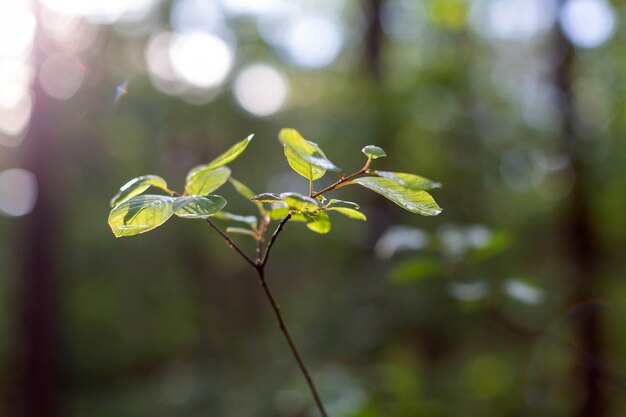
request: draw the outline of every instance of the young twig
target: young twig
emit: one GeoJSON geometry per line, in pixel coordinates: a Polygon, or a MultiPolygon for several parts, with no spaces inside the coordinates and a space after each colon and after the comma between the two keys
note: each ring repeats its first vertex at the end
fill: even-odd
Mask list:
{"type": "Polygon", "coordinates": [[[234,250],[248,263],[254,268],[258,265],[247,255],[233,242],[231,238],[222,231],[218,226],[213,223],[210,219],[206,218],[205,221],[224,239],[226,243],[230,248],[234,250]]]}
{"type": "Polygon", "coordinates": [[[268,260],[269,253],[277,238],[283,229],[285,225],[291,218],[291,214],[289,214],[284,218],[283,218],[277,227],[270,240],[264,253],[263,257],[257,260],[260,267],[264,267],[268,260]]]}
{"type": "Polygon", "coordinates": [[[218,227],[211,220],[206,219],[207,223],[222,237],[227,245],[234,250],[252,266],[257,273],[259,281],[270,304],[277,320],[281,331],[288,344],[299,367],[306,380],[317,407],[322,417],[328,417],[313,380],[288,330],[279,307],[265,278],[265,266],[267,262],[270,251],[278,236],[291,217],[289,213],[279,224],[272,236],[262,258],[258,250],[259,255],[254,261],[249,257],[218,227]]]}
{"type": "MultiPolygon", "coordinates": [[[[206,221],[225,241],[227,245],[237,252],[247,262],[254,268],[257,273],[260,283],[277,319],[279,327],[290,348],[295,359],[308,385],[317,407],[322,417],[328,417],[314,382],[288,330],[280,309],[265,278],[265,267],[268,261],[271,250],[278,237],[286,224],[293,217],[290,213],[280,221],[277,227],[271,237],[262,256],[261,255],[262,250],[263,236],[267,228],[267,218],[261,219],[256,249],[257,257],[254,261],[208,218],[206,221]]],[[[354,179],[360,176],[370,174],[369,167],[370,160],[369,160],[362,169],[352,174],[345,177],[342,176],[339,180],[325,188],[317,192],[313,192],[311,180],[310,197],[314,198],[348,184],[354,179]]]]}
{"type": "Polygon", "coordinates": [[[259,266],[257,270],[262,287],[273,309],[281,331],[287,342],[298,365],[305,378],[311,392],[313,396],[318,409],[322,417],[328,417],[313,380],[308,371],[295,344],[292,339],[281,314],[280,308],[276,302],[270,289],[265,279],[263,266],[259,266]]]}
{"type": "Polygon", "coordinates": [[[269,222],[269,215],[262,212],[261,215],[257,238],[256,252],[257,260],[261,258],[262,251],[264,239],[264,235],[269,222]]]}
{"type": "Polygon", "coordinates": [[[315,198],[323,194],[331,191],[341,187],[347,184],[352,180],[360,176],[370,174],[369,168],[369,163],[367,163],[362,169],[346,177],[342,176],[339,180],[325,188],[317,192],[311,193],[310,196],[311,198],[315,198]]]}

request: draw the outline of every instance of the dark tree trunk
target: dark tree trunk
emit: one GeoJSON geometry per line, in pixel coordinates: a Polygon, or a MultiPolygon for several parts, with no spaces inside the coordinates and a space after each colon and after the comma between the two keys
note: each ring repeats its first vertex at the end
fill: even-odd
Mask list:
{"type": "Polygon", "coordinates": [[[368,74],[375,80],[379,80],[381,73],[381,57],[383,36],[383,32],[381,23],[381,19],[383,0],[365,0],[364,10],[367,24],[366,27],[364,51],[364,57],[368,74]]]}
{"type": "MultiPolygon", "coordinates": [[[[573,303],[578,305],[592,300],[600,277],[598,273],[599,255],[599,238],[593,224],[590,194],[588,189],[589,173],[582,159],[581,139],[575,112],[575,98],[573,94],[573,76],[575,52],[573,46],[558,25],[555,37],[555,83],[561,92],[562,126],[561,140],[563,149],[570,161],[575,177],[575,183],[565,207],[563,242],[564,242],[565,263],[571,268],[571,281],[575,287],[573,303]]],[[[606,400],[602,385],[603,371],[601,367],[602,349],[602,329],[600,311],[596,308],[583,308],[578,311],[576,329],[580,346],[578,384],[581,394],[581,402],[577,415],[581,417],[602,417],[606,415],[606,400]]],[[[560,8],[564,6],[568,0],[560,0],[560,8]]]]}
{"type": "Polygon", "coordinates": [[[21,399],[15,413],[28,417],[59,417],[59,371],[60,367],[59,354],[59,341],[58,277],[55,268],[57,257],[53,248],[58,247],[55,202],[55,195],[59,195],[55,182],[53,129],[50,123],[50,99],[40,88],[36,88],[30,130],[24,142],[24,166],[37,177],[38,193],[37,201],[33,211],[23,219],[21,241],[17,249],[21,265],[20,287],[21,307],[19,358],[20,388],[21,399]]]}

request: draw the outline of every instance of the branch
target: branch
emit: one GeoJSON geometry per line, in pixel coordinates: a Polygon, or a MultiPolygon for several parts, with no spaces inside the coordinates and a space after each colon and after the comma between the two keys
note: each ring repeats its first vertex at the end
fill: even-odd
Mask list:
{"type": "Polygon", "coordinates": [[[270,251],[276,239],[283,229],[285,225],[291,218],[291,212],[286,217],[281,220],[271,238],[264,253],[263,258],[260,259],[258,265],[261,268],[263,268],[267,262],[270,251]]]}
{"type": "Polygon", "coordinates": [[[369,166],[369,159],[367,164],[360,170],[346,177],[341,177],[339,180],[325,188],[317,192],[309,194],[311,198],[315,198],[325,193],[341,187],[345,185],[352,180],[359,176],[372,173],[368,168],[369,166]]]}
{"type": "Polygon", "coordinates": [[[205,221],[224,239],[226,243],[230,248],[234,250],[247,262],[254,268],[257,269],[257,263],[254,261],[239,248],[230,237],[223,232],[220,228],[208,218],[206,218],[205,221]]]}
{"type": "MultiPolygon", "coordinates": [[[[370,160],[368,160],[364,167],[358,171],[346,177],[341,177],[338,181],[315,193],[311,192],[309,197],[314,198],[330,191],[348,184],[353,179],[362,175],[370,174],[369,166],[370,160]]],[[[262,258],[257,259],[257,267],[263,268],[267,262],[270,251],[276,239],[283,229],[285,224],[291,219],[291,213],[282,219],[272,236],[269,242],[262,258]]]]}
{"type": "Polygon", "coordinates": [[[265,232],[267,228],[268,222],[269,224],[269,219],[267,214],[261,213],[260,222],[257,239],[256,252],[256,263],[260,262],[265,232]]]}
{"type": "MultiPolygon", "coordinates": [[[[276,302],[270,289],[265,279],[263,265],[262,263],[257,269],[259,279],[266,296],[271,305],[279,325],[279,327],[288,344],[297,363],[306,380],[310,390],[313,396],[318,409],[322,417],[328,417],[318,393],[316,387],[300,354],[296,346],[291,337],[281,313],[280,308],[276,302]]],[[[280,222],[279,227],[274,234],[270,245],[285,224],[290,219],[290,214],[280,222]]]]}

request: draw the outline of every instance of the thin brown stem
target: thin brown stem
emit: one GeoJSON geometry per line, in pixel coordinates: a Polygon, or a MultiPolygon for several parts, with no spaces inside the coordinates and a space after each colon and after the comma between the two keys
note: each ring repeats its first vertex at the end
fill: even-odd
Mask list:
{"type": "MultiPolygon", "coordinates": [[[[265,267],[268,261],[271,250],[279,235],[283,230],[285,225],[292,217],[291,213],[284,217],[280,222],[272,235],[262,257],[261,255],[264,233],[267,228],[267,219],[263,216],[259,229],[257,247],[257,257],[254,261],[247,255],[223,232],[209,219],[205,220],[225,241],[227,245],[241,255],[257,272],[262,287],[267,298],[270,303],[282,333],[287,342],[294,357],[301,371],[304,376],[319,411],[322,417],[328,417],[313,380],[287,328],[279,307],[274,298],[265,278],[265,267]]],[[[352,180],[360,176],[370,174],[369,166],[371,161],[369,158],[364,167],[358,171],[345,177],[343,175],[339,180],[325,188],[317,192],[313,192],[312,187],[312,180],[310,183],[310,197],[315,198],[325,193],[349,184],[352,180]]]]}
{"type": "Polygon", "coordinates": [[[257,236],[257,243],[256,250],[257,264],[261,258],[262,249],[264,240],[264,236],[267,226],[269,222],[269,216],[265,213],[261,213],[260,223],[257,236]]]}
{"type": "Polygon", "coordinates": [[[257,259],[258,264],[262,269],[267,262],[269,257],[270,251],[276,240],[278,236],[281,232],[286,224],[291,218],[291,213],[284,217],[278,225],[269,242],[262,258],[257,259]]]}
{"type": "Polygon", "coordinates": [[[369,163],[360,170],[346,177],[342,176],[339,180],[323,189],[310,195],[311,198],[315,198],[325,193],[341,187],[345,185],[352,180],[362,175],[369,174],[370,172],[368,168],[369,167],[369,163]]]}
{"type": "MultiPolygon", "coordinates": [[[[309,388],[313,396],[318,409],[322,417],[328,417],[315,385],[301,356],[287,328],[284,320],[282,316],[280,308],[276,302],[270,289],[265,279],[263,266],[259,265],[257,269],[259,279],[266,296],[270,303],[282,333],[287,342],[296,361],[307,382],[309,388]]],[[[281,223],[284,224],[289,218],[285,218],[281,223]]]]}
{"type": "Polygon", "coordinates": [[[227,245],[237,252],[241,257],[253,267],[256,268],[258,264],[254,261],[239,248],[229,236],[225,234],[222,230],[209,219],[208,218],[204,220],[226,241],[227,245]]]}
{"type": "Polygon", "coordinates": [[[373,158],[369,157],[364,167],[363,166],[363,170],[367,171],[368,170],[370,165],[372,161],[372,159],[373,158]]]}
{"type": "MultiPolygon", "coordinates": [[[[264,267],[267,262],[271,247],[272,247],[285,225],[291,219],[291,214],[288,214],[279,224],[272,236],[262,258],[258,254],[258,258],[254,261],[247,256],[236,244],[209,219],[205,219],[208,224],[224,239],[228,246],[238,253],[257,271],[258,277],[267,299],[270,303],[282,333],[287,342],[294,357],[307,383],[319,411],[322,417],[328,417],[315,385],[311,376],[287,328],[279,307],[265,279],[264,267]]],[[[260,248],[260,240],[258,248],[260,248]]]]}

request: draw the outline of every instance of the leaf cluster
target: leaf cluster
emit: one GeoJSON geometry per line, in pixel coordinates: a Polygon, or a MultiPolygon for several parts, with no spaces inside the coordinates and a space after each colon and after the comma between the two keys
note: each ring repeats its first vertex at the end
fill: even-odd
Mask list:
{"type": "Polygon", "coordinates": [[[440,187],[439,183],[414,174],[372,170],[370,166],[373,160],[387,156],[382,148],[370,145],[361,149],[367,159],[363,167],[353,174],[344,175],[341,169],[332,162],[315,142],[304,139],[296,129],[285,128],[280,131],[278,137],[289,165],[295,172],[309,180],[309,193],[303,194],[290,192],[276,193],[266,192],[257,194],[244,184],[232,177],[231,169],[227,165],[244,152],[252,140],[253,134],[247,137],[207,164],[193,167],[187,175],[185,189],[180,193],[170,189],[164,179],[156,175],[146,175],[135,178],[124,184],[111,200],[111,209],[108,222],[115,237],[131,236],[147,232],[161,225],[174,215],[187,219],[216,219],[230,223],[225,233],[246,235],[261,243],[270,221],[292,221],[305,223],[309,230],[323,234],[328,233],[331,229],[330,213],[338,213],[351,219],[367,220],[357,203],[335,199],[327,199],[324,194],[348,185],[358,184],[383,196],[409,212],[433,217],[442,211],[428,191],[440,187]],[[257,207],[258,216],[235,214],[223,210],[227,204],[226,198],[213,193],[228,182],[231,184],[237,193],[257,207]],[[339,172],[339,180],[319,191],[314,191],[314,182],[322,178],[329,171],[339,172]],[[151,187],[162,190],[166,195],[142,194],[151,187]]]}

